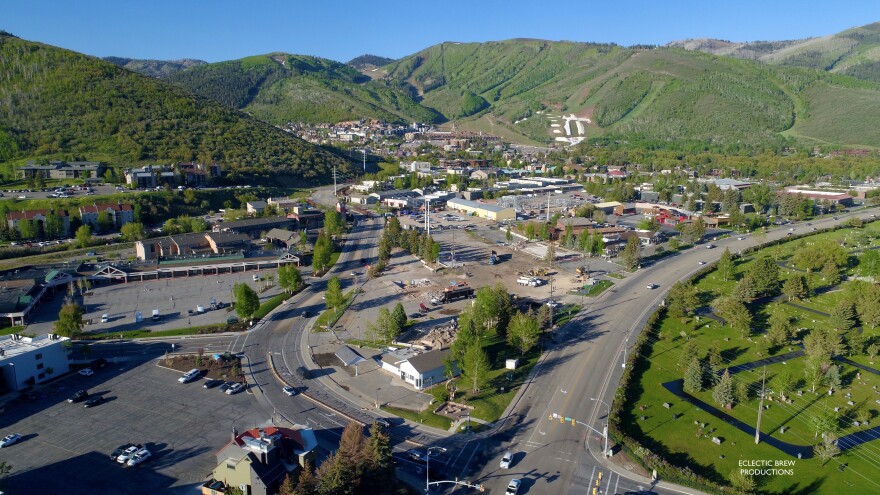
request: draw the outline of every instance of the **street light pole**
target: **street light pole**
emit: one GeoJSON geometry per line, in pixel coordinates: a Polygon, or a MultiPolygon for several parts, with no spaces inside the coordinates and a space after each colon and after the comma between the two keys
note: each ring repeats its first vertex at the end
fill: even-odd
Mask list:
{"type": "Polygon", "coordinates": [[[426,495],[430,490],[430,480],[429,475],[430,459],[432,450],[440,451],[445,453],[446,449],[442,447],[428,447],[426,454],[426,495]]]}
{"type": "Polygon", "coordinates": [[[603,454],[607,459],[608,455],[608,421],[610,413],[610,407],[604,400],[594,398],[590,398],[591,401],[598,401],[606,405],[607,410],[606,414],[604,431],[605,443],[605,447],[603,451],[603,454]]]}
{"type": "Polygon", "coordinates": [[[382,388],[378,387],[376,389],[376,409],[379,409],[379,391],[382,388]]]}

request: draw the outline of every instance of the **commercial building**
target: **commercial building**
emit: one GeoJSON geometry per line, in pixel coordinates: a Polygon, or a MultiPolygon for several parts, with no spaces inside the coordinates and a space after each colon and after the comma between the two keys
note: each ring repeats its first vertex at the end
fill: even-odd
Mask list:
{"type": "MultiPolygon", "coordinates": [[[[386,353],[382,355],[382,369],[398,377],[418,390],[423,389],[442,382],[446,379],[446,361],[451,355],[451,349],[441,349],[416,354],[406,350],[386,353]]],[[[453,375],[459,375],[459,369],[453,364],[453,375]]]]}
{"type": "Polygon", "coordinates": [[[255,216],[262,215],[265,210],[267,206],[266,201],[259,200],[257,201],[248,201],[246,204],[246,210],[249,215],[255,216]]]}
{"type": "Polygon", "coordinates": [[[506,208],[491,204],[483,203],[455,198],[447,200],[447,208],[490,220],[496,221],[515,220],[516,214],[514,208],[506,208]]]}
{"type": "Polygon", "coordinates": [[[68,356],[65,343],[71,339],[53,334],[44,335],[37,337],[26,337],[15,334],[0,337],[0,373],[2,373],[3,393],[15,392],[64,374],[69,371],[68,356]]]}
{"type": "Polygon", "coordinates": [[[232,232],[204,232],[200,233],[190,233],[138,241],[135,244],[137,258],[142,261],[164,258],[182,258],[203,255],[207,256],[236,254],[243,256],[249,250],[251,237],[247,234],[232,232]]]}
{"type": "Polygon", "coordinates": [[[124,171],[126,183],[139,188],[149,189],[164,184],[175,185],[178,181],[178,175],[173,167],[162,165],[148,165],[143,167],[135,169],[128,169],[124,171]]]}
{"type": "Polygon", "coordinates": [[[232,440],[216,454],[217,464],[211,474],[211,478],[201,486],[201,495],[224,495],[231,489],[239,489],[242,493],[250,495],[274,495],[286,476],[304,467],[307,461],[314,466],[317,441],[313,431],[308,428],[295,429],[274,427],[248,429],[239,435],[233,427],[232,440]]]}
{"type": "Polygon", "coordinates": [[[217,224],[213,227],[214,232],[230,232],[246,234],[253,238],[258,238],[262,232],[266,232],[274,228],[287,229],[293,225],[294,219],[284,217],[276,216],[274,217],[266,217],[246,219],[235,221],[225,222],[217,224]]]}
{"type": "Polygon", "coordinates": [[[817,201],[824,201],[833,204],[839,204],[843,206],[848,206],[853,204],[853,196],[843,191],[823,190],[811,189],[800,187],[789,187],[777,193],[781,195],[799,196],[817,201]]]}

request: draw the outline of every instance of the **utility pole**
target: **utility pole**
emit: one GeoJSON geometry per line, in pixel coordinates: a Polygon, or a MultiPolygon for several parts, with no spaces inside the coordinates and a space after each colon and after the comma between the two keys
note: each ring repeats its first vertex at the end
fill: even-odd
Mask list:
{"type": "Polygon", "coordinates": [[[430,201],[426,196],[425,198],[425,229],[428,236],[430,236],[430,201]]]}
{"type": "Polygon", "coordinates": [[[366,149],[364,148],[362,148],[363,162],[363,169],[364,175],[366,172],[366,149]]]}
{"type": "Polygon", "coordinates": [[[333,169],[334,189],[334,198],[337,194],[337,183],[336,166],[334,165],[333,169]]]}
{"type": "Polygon", "coordinates": [[[627,355],[628,341],[628,336],[625,341],[624,349],[624,357],[622,365],[622,368],[626,368],[627,355]]]}
{"type": "Polygon", "coordinates": [[[763,408],[763,404],[765,393],[766,365],[764,366],[762,380],[762,386],[759,405],[756,428],[755,441],[756,445],[760,443],[760,427],[763,408]]]}
{"type": "Polygon", "coordinates": [[[547,198],[547,221],[549,224],[550,220],[550,201],[552,193],[548,193],[547,198]]]}
{"type": "Polygon", "coordinates": [[[452,229],[452,241],[451,262],[454,266],[455,260],[455,229],[452,229]]]}

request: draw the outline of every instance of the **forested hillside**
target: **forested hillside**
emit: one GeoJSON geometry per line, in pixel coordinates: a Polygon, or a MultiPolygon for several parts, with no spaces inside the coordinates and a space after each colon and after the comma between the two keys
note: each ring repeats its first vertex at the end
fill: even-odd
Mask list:
{"type": "Polygon", "coordinates": [[[231,107],[244,110],[259,118],[275,124],[283,124],[291,121],[306,122],[334,122],[364,118],[375,118],[402,122],[406,121],[437,122],[443,117],[435,111],[423,107],[416,102],[405,85],[371,80],[350,66],[329,60],[316,57],[276,53],[195,67],[172,75],[170,81],[197,94],[217,101],[231,107]]]}
{"type": "Polygon", "coordinates": [[[19,163],[29,158],[59,158],[78,157],[94,160],[104,160],[116,165],[127,165],[150,161],[218,161],[239,173],[256,174],[283,173],[296,180],[324,178],[332,164],[343,166],[345,162],[334,154],[298,139],[269,125],[250,118],[214,102],[195,97],[175,86],[136,74],[107,62],[70,51],[5,35],[0,37],[0,162],[5,162],[8,174],[12,163],[19,163]]]}
{"type": "Polygon", "coordinates": [[[760,60],[772,64],[812,68],[847,75],[866,80],[880,82],[880,22],[846,30],[836,34],[802,40],[769,42],[734,42],[712,39],[674,41],[668,45],[719,55],[760,60]]]}
{"type": "Polygon", "coordinates": [[[149,77],[161,78],[165,78],[179,71],[195,66],[206,64],[204,61],[192,59],[186,59],[170,61],[133,59],[121,57],[108,56],[102,59],[116,65],[149,77]]]}
{"type": "Polygon", "coordinates": [[[674,48],[630,49],[609,45],[531,40],[513,40],[487,43],[443,43],[404,58],[385,67],[388,79],[412,85],[421,96],[423,105],[435,108],[464,128],[518,134],[537,142],[549,142],[561,134],[562,120],[567,116],[589,119],[583,135],[588,138],[606,134],[662,145],[666,143],[691,143],[740,149],[775,147],[787,138],[806,138],[823,144],[880,146],[880,134],[870,137],[865,130],[880,126],[880,86],[815,70],[775,66],[674,48]]]}

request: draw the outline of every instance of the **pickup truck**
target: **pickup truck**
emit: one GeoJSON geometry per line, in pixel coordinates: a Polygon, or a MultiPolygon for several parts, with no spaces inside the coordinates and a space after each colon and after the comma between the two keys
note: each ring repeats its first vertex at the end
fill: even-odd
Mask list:
{"type": "Polygon", "coordinates": [[[536,287],[540,285],[539,280],[533,277],[519,277],[517,281],[518,284],[523,286],[536,287]]]}

